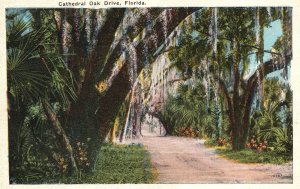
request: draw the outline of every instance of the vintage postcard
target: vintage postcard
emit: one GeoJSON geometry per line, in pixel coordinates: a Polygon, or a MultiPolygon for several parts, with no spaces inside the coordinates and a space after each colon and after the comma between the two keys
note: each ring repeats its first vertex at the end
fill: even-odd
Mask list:
{"type": "Polygon", "coordinates": [[[292,1],[196,1],[101,0],[95,1],[84,0],[54,1],[17,1],[3,0],[1,4],[1,113],[1,162],[0,188],[54,187],[178,187],[275,187],[299,188],[299,121],[299,65],[299,27],[298,23],[300,2],[292,1]],[[127,185],[123,184],[144,184],[140,185],[127,185]]]}

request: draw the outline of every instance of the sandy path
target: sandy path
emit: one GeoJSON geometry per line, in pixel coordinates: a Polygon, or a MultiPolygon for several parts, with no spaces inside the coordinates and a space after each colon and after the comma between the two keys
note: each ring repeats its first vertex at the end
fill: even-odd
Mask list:
{"type": "Polygon", "coordinates": [[[143,143],[151,155],[151,160],[158,173],[158,179],[157,183],[292,183],[292,164],[280,165],[281,166],[266,164],[267,165],[257,164],[243,164],[224,159],[215,154],[213,149],[206,148],[201,141],[194,139],[179,137],[175,137],[169,136],[165,137],[153,136],[147,136],[149,137],[144,137],[135,142],[143,143]]]}

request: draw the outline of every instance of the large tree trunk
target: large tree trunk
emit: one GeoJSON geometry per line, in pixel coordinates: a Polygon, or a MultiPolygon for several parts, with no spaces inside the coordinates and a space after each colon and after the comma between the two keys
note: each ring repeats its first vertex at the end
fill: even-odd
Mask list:
{"type": "MultiPolygon", "coordinates": [[[[121,105],[126,97],[131,88],[131,83],[129,79],[128,68],[129,64],[126,60],[118,72],[113,72],[116,59],[111,57],[118,57],[119,52],[112,48],[116,33],[123,19],[125,13],[125,9],[111,9],[106,17],[110,18],[104,24],[97,37],[97,43],[88,58],[84,66],[86,70],[82,84],[79,90],[79,96],[77,101],[71,104],[67,125],[68,130],[71,134],[71,141],[75,143],[75,140],[87,141],[87,139],[91,139],[89,143],[88,158],[92,164],[100,144],[105,138],[113,125],[113,122],[121,105]],[[109,84],[104,92],[99,92],[96,87],[101,82],[112,76],[110,75],[114,75],[112,80],[109,84]]],[[[176,15],[169,22],[167,34],[169,35],[174,29],[184,18],[198,9],[190,8],[174,8],[172,12],[176,15]]],[[[137,50],[138,60],[142,60],[143,54],[142,50],[149,40],[149,34],[140,38],[135,42],[130,41],[136,50],[137,50]]],[[[152,31],[157,32],[158,38],[158,45],[165,41],[164,34],[160,27],[162,26],[160,19],[156,19],[152,27],[152,31]]],[[[152,62],[156,50],[155,46],[151,46],[149,49],[149,58],[152,62]]],[[[137,66],[137,73],[138,75],[145,65],[140,61],[137,66]]],[[[137,34],[145,26],[143,25],[137,25],[138,30],[137,34]]],[[[73,64],[70,61],[70,66],[73,64]]]]}
{"type": "Polygon", "coordinates": [[[71,139],[74,143],[76,141],[74,140],[85,141],[89,140],[88,158],[92,164],[95,160],[95,156],[100,143],[100,139],[104,139],[107,134],[106,133],[100,138],[99,127],[103,126],[102,122],[97,122],[97,113],[101,107],[99,103],[100,94],[95,87],[96,83],[95,79],[99,73],[99,69],[103,64],[106,57],[110,49],[111,45],[113,41],[118,27],[124,16],[125,9],[115,9],[109,11],[108,15],[109,21],[105,22],[101,30],[97,36],[97,40],[98,42],[95,46],[95,48],[91,54],[90,54],[86,63],[84,66],[86,71],[79,91],[80,93],[77,101],[71,104],[68,120],[68,128],[71,135],[71,139]]]}
{"type": "MultiPolygon", "coordinates": [[[[241,82],[245,82],[245,87],[243,90],[244,94],[239,96],[237,91],[235,96],[234,94],[231,98],[223,81],[219,78],[217,78],[221,92],[224,94],[226,105],[229,113],[229,117],[232,133],[231,132],[232,146],[232,150],[240,150],[245,148],[246,143],[250,128],[250,118],[251,108],[253,101],[258,85],[259,76],[255,73],[246,81],[241,82]]],[[[274,70],[274,65],[277,60],[270,60],[262,64],[258,67],[258,71],[266,75],[277,70],[284,68],[285,64],[290,64],[291,59],[291,55],[289,53],[285,58],[286,62],[278,65],[274,70]]]]}
{"type": "Polygon", "coordinates": [[[244,118],[242,117],[236,117],[234,118],[235,122],[230,122],[232,129],[231,138],[232,136],[232,150],[240,150],[245,148],[248,136],[249,130],[249,122],[250,116],[245,116],[244,118]]]}
{"type": "MultiPolygon", "coordinates": [[[[240,150],[245,148],[246,143],[250,128],[250,115],[252,103],[255,95],[255,90],[259,90],[261,101],[262,104],[263,92],[263,78],[268,74],[275,71],[283,68],[283,77],[287,76],[287,65],[289,65],[292,57],[292,52],[285,49],[283,51],[285,52],[279,57],[275,58],[275,60],[270,60],[264,63],[263,62],[263,39],[262,41],[263,33],[263,25],[260,25],[260,29],[257,34],[257,42],[259,54],[260,55],[258,58],[260,62],[259,66],[254,74],[245,82],[246,87],[244,90],[245,94],[240,97],[233,97],[233,99],[229,99],[230,103],[233,103],[233,111],[230,111],[230,120],[232,127],[232,146],[233,150],[240,150]],[[278,65],[274,70],[274,64],[278,65]]],[[[291,41],[291,27],[286,26],[291,24],[291,18],[289,14],[290,9],[286,8],[283,8],[283,19],[287,19],[283,21],[284,38],[289,38],[290,40],[285,41],[284,45],[289,42],[286,41],[291,41]]],[[[238,94],[238,91],[234,91],[234,94],[238,94]]],[[[259,17],[259,8],[257,11],[259,17]]],[[[291,50],[291,44],[288,44],[290,48],[291,50]]],[[[235,79],[238,78],[234,75],[235,79]]]]}

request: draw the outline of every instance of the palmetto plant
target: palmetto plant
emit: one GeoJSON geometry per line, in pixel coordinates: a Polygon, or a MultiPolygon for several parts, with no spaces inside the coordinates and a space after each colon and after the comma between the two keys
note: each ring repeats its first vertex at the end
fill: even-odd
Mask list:
{"type": "Polygon", "coordinates": [[[189,83],[181,83],[178,88],[177,92],[177,96],[173,97],[170,97],[165,107],[164,114],[164,118],[170,122],[169,125],[175,128],[179,128],[183,127],[184,128],[188,127],[193,129],[199,132],[201,136],[207,135],[211,135],[212,133],[211,125],[209,119],[206,114],[205,109],[206,111],[205,102],[205,95],[202,86],[199,81],[195,83],[196,85],[194,89],[189,83]]]}
{"type": "MultiPolygon", "coordinates": [[[[9,117],[10,151],[10,156],[16,156],[23,155],[27,152],[26,148],[31,145],[26,145],[21,141],[29,141],[33,144],[38,143],[38,147],[44,146],[48,148],[49,138],[46,138],[46,142],[40,139],[48,136],[43,132],[38,136],[36,128],[45,126],[51,120],[54,127],[50,128],[55,130],[57,135],[64,135],[64,140],[69,150],[70,145],[62,127],[54,124],[54,120],[56,112],[51,104],[56,102],[60,104],[63,110],[67,110],[69,105],[72,100],[76,100],[75,85],[72,78],[72,75],[65,66],[62,58],[49,43],[51,35],[45,26],[39,29],[35,29],[32,25],[34,21],[28,11],[20,15],[16,14],[7,17],[7,65],[8,89],[9,117]],[[36,115],[29,110],[38,104],[41,109],[40,113],[36,115]],[[19,152],[18,148],[24,149],[21,154],[15,152],[19,152]],[[33,120],[39,126],[34,128],[33,120]],[[40,117],[44,115],[46,119],[40,117]]],[[[55,160],[59,157],[49,149],[44,151],[50,154],[55,160]]],[[[11,162],[12,167],[16,162],[11,162]]]]}
{"type": "Polygon", "coordinates": [[[251,132],[260,142],[265,141],[267,141],[269,144],[277,139],[278,136],[274,134],[274,131],[278,132],[281,128],[282,130],[282,122],[280,117],[278,113],[279,113],[280,109],[280,102],[272,102],[267,100],[267,102],[265,102],[265,109],[255,113],[260,117],[254,118],[252,118],[255,124],[251,132]]]}
{"type": "Polygon", "coordinates": [[[35,102],[39,99],[49,97],[49,94],[56,96],[59,101],[65,104],[71,99],[76,100],[76,95],[74,91],[74,84],[72,80],[72,76],[64,66],[62,58],[55,52],[49,50],[47,42],[49,41],[50,35],[47,31],[47,28],[43,28],[36,31],[32,28],[31,24],[32,22],[30,14],[22,16],[16,16],[7,25],[7,65],[8,87],[8,93],[13,98],[8,100],[13,100],[17,104],[21,101],[25,103],[35,102]]]}
{"type": "Polygon", "coordinates": [[[30,22],[24,20],[31,18],[25,17],[15,17],[11,24],[7,26],[7,60],[8,92],[13,98],[17,104],[21,101],[31,101],[35,100],[40,96],[42,96],[43,88],[49,86],[50,81],[51,77],[46,71],[44,65],[40,63],[38,51],[40,46],[43,42],[43,36],[42,32],[30,32],[30,22]]]}
{"type": "Polygon", "coordinates": [[[272,128],[262,131],[263,134],[265,139],[268,140],[272,138],[274,138],[274,140],[272,142],[272,146],[273,146],[275,151],[279,153],[288,153],[292,152],[293,147],[292,132],[291,128],[287,128],[277,127],[276,128],[272,128]]]}
{"type": "Polygon", "coordinates": [[[292,132],[292,123],[290,120],[292,114],[291,111],[291,93],[289,87],[285,87],[283,84],[279,84],[278,80],[272,80],[266,81],[266,90],[265,88],[266,93],[263,110],[258,113],[258,117],[255,121],[255,125],[252,132],[262,140],[266,140],[273,147],[275,151],[281,153],[285,153],[291,155],[293,143],[292,132]],[[285,99],[281,99],[282,93],[285,90],[287,90],[285,99]],[[286,106],[286,109],[282,108],[286,106]]]}
{"type": "Polygon", "coordinates": [[[278,114],[279,111],[281,107],[281,103],[279,102],[273,102],[269,101],[268,103],[264,103],[267,105],[264,110],[259,112],[259,118],[256,122],[254,130],[258,131],[257,132],[258,134],[262,130],[279,127],[281,126],[281,120],[278,114]]]}

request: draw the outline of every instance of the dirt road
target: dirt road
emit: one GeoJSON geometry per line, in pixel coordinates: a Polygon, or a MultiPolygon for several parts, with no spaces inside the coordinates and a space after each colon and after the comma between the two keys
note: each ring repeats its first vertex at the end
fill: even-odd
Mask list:
{"type": "Polygon", "coordinates": [[[220,157],[214,153],[214,149],[204,147],[203,141],[189,138],[166,136],[168,137],[152,136],[144,137],[135,142],[143,143],[146,148],[150,153],[152,163],[158,173],[158,178],[157,183],[292,183],[292,164],[281,165],[259,164],[243,164],[234,162],[220,157]]]}

